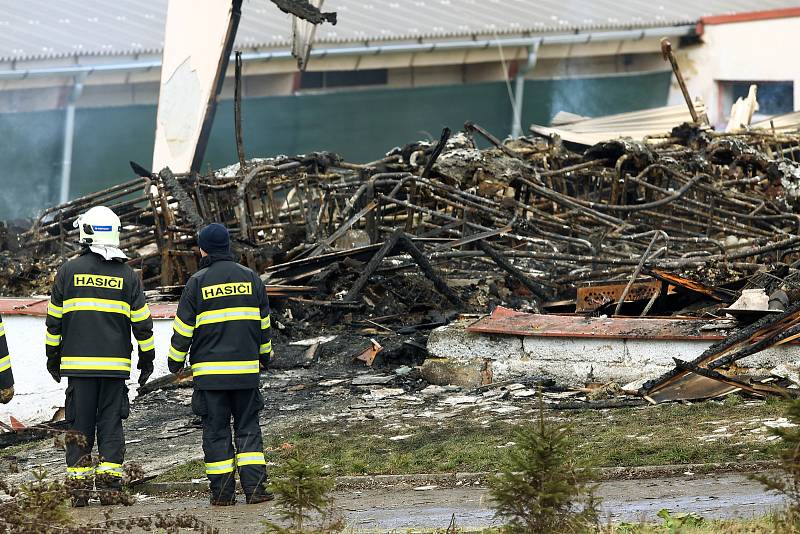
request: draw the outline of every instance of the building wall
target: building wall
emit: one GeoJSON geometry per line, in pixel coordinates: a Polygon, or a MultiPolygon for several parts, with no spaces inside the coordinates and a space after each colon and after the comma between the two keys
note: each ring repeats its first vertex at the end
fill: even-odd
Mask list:
{"type": "MultiPolygon", "coordinates": [[[[680,65],[691,95],[702,98],[707,107],[711,124],[724,127],[724,123],[730,112],[727,103],[720,93],[720,81],[788,81],[794,83],[794,110],[800,109],[800,65],[790,44],[795,42],[800,31],[800,17],[710,25],[704,26],[701,44],[681,49],[677,54],[680,65]]],[[[684,102],[677,83],[673,81],[670,91],[670,103],[675,104],[684,102]]]]}
{"type": "MultiPolygon", "coordinates": [[[[459,130],[468,119],[480,124],[501,138],[509,134],[512,114],[510,97],[505,82],[490,82],[405,88],[386,88],[326,93],[247,98],[243,103],[245,148],[248,156],[290,155],[320,150],[339,152],[349,161],[362,162],[378,159],[393,147],[425,138],[436,139],[444,126],[459,130]]],[[[32,215],[57,199],[61,157],[63,110],[0,114],[0,133],[5,141],[0,146],[0,185],[5,193],[0,196],[0,219],[32,215]]],[[[131,177],[130,159],[148,167],[151,163],[156,106],[150,104],[77,109],[76,118],[71,197],[82,195],[131,177]]],[[[665,105],[670,77],[668,72],[614,76],[528,80],[525,86],[523,124],[547,123],[556,112],[565,109],[588,117],[665,105]]],[[[213,169],[236,161],[232,102],[224,99],[219,105],[205,161],[213,169]]]]}

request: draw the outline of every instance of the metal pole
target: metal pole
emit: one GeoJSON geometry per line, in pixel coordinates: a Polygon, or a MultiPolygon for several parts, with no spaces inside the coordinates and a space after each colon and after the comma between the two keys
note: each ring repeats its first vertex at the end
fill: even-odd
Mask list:
{"type": "Polygon", "coordinates": [[[69,199],[70,195],[70,186],[74,132],[74,128],[76,103],[82,92],[86,75],[82,74],[74,77],[73,84],[68,97],[65,113],[65,117],[63,137],[61,176],[59,199],[60,204],[66,203],[69,199]]]}
{"type": "Polygon", "coordinates": [[[527,74],[533,70],[537,62],[540,41],[535,41],[528,49],[528,56],[524,64],[520,66],[515,78],[514,103],[511,132],[511,136],[515,138],[520,136],[522,132],[522,116],[524,97],[525,81],[527,74]]]}

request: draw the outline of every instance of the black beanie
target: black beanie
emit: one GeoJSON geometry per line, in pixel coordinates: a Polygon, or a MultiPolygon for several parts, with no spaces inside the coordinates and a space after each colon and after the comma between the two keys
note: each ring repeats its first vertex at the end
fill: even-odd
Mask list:
{"type": "Polygon", "coordinates": [[[230,240],[229,233],[226,227],[218,223],[212,223],[201,230],[198,236],[198,244],[202,250],[209,254],[216,253],[222,253],[229,252],[230,248],[230,240]]]}

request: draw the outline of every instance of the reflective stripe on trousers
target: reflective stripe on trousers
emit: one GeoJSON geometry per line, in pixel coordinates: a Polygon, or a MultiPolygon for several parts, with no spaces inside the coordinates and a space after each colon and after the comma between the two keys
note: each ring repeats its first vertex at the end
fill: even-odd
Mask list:
{"type": "Polygon", "coordinates": [[[246,452],[244,453],[240,453],[236,455],[236,463],[238,467],[250,465],[266,465],[265,457],[263,452],[246,452]]]}
{"type": "Polygon", "coordinates": [[[234,472],[234,459],[233,458],[217,462],[206,462],[205,465],[206,475],[216,475],[230,473],[234,472]]]}
{"type": "Polygon", "coordinates": [[[67,467],[67,474],[68,478],[75,479],[84,479],[90,477],[94,475],[95,467],[67,467]]]}
{"type": "Polygon", "coordinates": [[[98,466],[96,470],[96,475],[106,475],[118,477],[123,477],[123,473],[124,475],[122,464],[120,464],[109,462],[101,462],[98,466]]]}

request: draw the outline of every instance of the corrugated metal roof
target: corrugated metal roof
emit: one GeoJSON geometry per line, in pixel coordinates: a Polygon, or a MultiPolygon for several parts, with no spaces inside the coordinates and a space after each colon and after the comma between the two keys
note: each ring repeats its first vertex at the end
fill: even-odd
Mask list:
{"type": "MultiPolygon", "coordinates": [[[[512,34],[565,33],[579,31],[594,31],[692,24],[704,16],[740,13],[800,6],[800,2],[784,0],[588,0],[325,0],[325,10],[339,12],[339,22],[336,26],[322,25],[317,32],[317,43],[340,44],[395,40],[429,39],[512,34]]],[[[114,55],[161,52],[162,46],[167,0],[116,0],[112,2],[100,0],[0,0],[0,61],[96,55],[114,55]]],[[[268,0],[244,0],[243,15],[237,39],[239,48],[290,47],[291,27],[289,16],[281,12],[268,0]]]]}
{"type": "MultiPolygon", "coordinates": [[[[675,127],[686,122],[691,122],[692,118],[686,104],[676,105],[624,113],[589,119],[577,118],[574,122],[562,123],[557,127],[549,127],[534,125],[530,126],[531,131],[540,135],[549,136],[557,135],[565,141],[590,146],[610,139],[625,138],[632,138],[636,140],[642,140],[646,137],[657,136],[667,134],[675,127]]],[[[695,102],[695,108],[700,115],[706,113],[705,106],[698,98],[695,102]]]]}

